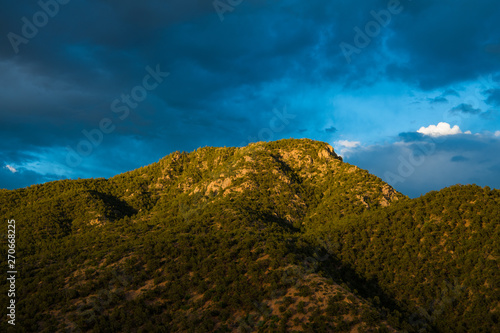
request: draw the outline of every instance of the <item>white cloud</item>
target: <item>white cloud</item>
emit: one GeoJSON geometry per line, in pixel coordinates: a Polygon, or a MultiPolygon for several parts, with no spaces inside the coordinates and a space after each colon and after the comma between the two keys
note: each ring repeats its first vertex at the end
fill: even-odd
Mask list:
{"type": "Polygon", "coordinates": [[[18,172],[17,169],[10,165],[6,165],[5,168],[6,168],[13,173],[17,173],[18,172]]]}
{"type": "Polygon", "coordinates": [[[494,136],[491,132],[482,134],[472,135],[460,135],[450,136],[445,140],[432,140],[425,136],[421,141],[407,142],[403,145],[398,142],[389,142],[382,144],[361,147],[351,152],[349,157],[345,158],[346,162],[356,165],[380,177],[401,192],[412,197],[459,183],[464,184],[475,184],[500,189],[500,179],[498,175],[500,171],[500,155],[492,153],[500,150],[500,136],[494,136]]]}
{"type": "Polygon", "coordinates": [[[362,143],[359,141],[339,140],[334,142],[334,148],[336,152],[340,155],[344,156],[346,154],[350,152],[355,148],[359,147],[362,143]]]}
{"type": "Polygon", "coordinates": [[[493,134],[497,137],[500,137],[500,131],[497,131],[493,134]]]}
{"type": "Polygon", "coordinates": [[[361,143],[358,141],[340,140],[338,141],[336,141],[335,144],[344,147],[349,148],[353,148],[358,147],[361,143]]]}
{"type": "MultiPolygon", "coordinates": [[[[450,135],[462,134],[462,132],[459,127],[460,126],[456,125],[452,127],[448,123],[444,122],[441,122],[437,124],[439,125],[431,125],[427,127],[422,127],[416,132],[426,135],[434,137],[450,135]]],[[[471,134],[471,132],[467,130],[466,134],[471,134]]]]}

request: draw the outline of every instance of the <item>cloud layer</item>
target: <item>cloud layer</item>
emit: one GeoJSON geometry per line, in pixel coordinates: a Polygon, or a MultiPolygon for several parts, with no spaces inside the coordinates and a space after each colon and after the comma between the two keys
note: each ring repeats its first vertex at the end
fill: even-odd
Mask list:
{"type": "Polygon", "coordinates": [[[417,197],[430,191],[457,184],[474,184],[496,188],[500,188],[500,154],[500,137],[493,133],[479,133],[474,135],[460,134],[441,136],[413,135],[409,133],[402,133],[397,141],[381,145],[374,145],[360,148],[349,155],[348,162],[352,163],[369,170],[399,190],[411,197],[417,197]]]}
{"type": "Polygon", "coordinates": [[[13,188],[61,178],[106,177],[151,163],[176,150],[192,150],[204,145],[229,146],[246,144],[252,141],[302,137],[337,143],[347,156],[359,147],[348,147],[355,141],[361,147],[384,145],[400,133],[423,134],[414,131],[422,127],[425,134],[452,133],[461,138],[454,126],[475,132],[500,130],[499,104],[500,60],[496,47],[500,33],[500,8],[495,0],[398,1],[369,0],[309,2],[295,0],[226,2],[231,10],[218,12],[211,1],[185,0],[139,2],[130,0],[90,0],[82,2],[58,0],[58,8],[51,13],[37,2],[12,2],[0,14],[0,86],[0,187],[13,188]],[[147,68],[171,73],[157,83],[147,68]],[[357,48],[347,61],[341,44],[357,48]],[[450,128],[438,128],[441,122],[451,124],[450,128]],[[435,129],[429,129],[429,124],[438,124],[435,129]],[[7,165],[19,171],[14,174],[7,165]]]}
{"type": "Polygon", "coordinates": [[[461,134],[462,132],[457,124],[452,127],[448,123],[444,122],[441,122],[437,124],[439,125],[430,125],[427,127],[422,127],[416,132],[422,134],[434,137],[461,134]]]}

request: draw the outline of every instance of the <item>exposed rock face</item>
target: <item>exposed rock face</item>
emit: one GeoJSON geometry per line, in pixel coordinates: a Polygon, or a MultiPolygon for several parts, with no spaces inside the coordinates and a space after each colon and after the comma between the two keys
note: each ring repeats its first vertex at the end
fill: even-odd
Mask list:
{"type": "MultiPolygon", "coordinates": [[[[303,224],[307,219],[306,208],[317,205],[316,201],[304,193],[320,189],[329,205],[325,206],[320,202],[318,208],[332,210],[338,212],[338,216],[342,216],[352,209],[345,206],[346,201],[360,209],[371,209],[378,206],[386,206],[404,196],[378,178],[355,166],[344,163],[330,144],[304,139],[290,139],[273,142],[257,142],[241,148],[202,148],[188,154],[173,153],[159,162],[143,169],[145,173],[163,174],[157,180],[153,179],[149,187],[152,193],[162,193],[164,186],[177,188],[184,194],[196,197],[198,201],[206,205],[216,202],[219,197],[228,198],[260,196],[265,193],[271,201],[278,202],[287,201],[289,208],[294,214],[289,213],[277,216],[289,222],[303,224]],[[196,172],[198,177],[184,176],[196,172]]],[[[310,209],[309,215],[317,214],[310,209]]]]}
{"type": "MultiPolygon", "coordinates": [[[[107,331],[154,331],[158,328],[171,332],[260,332],[283,331],[334,332],[421,332],[470,331],[493,332],[498,325],[497,274],[500,204],[500,191],[474,186],[456,186],[410,200],[377,177],[342,160],[329,144],[305,139],[254,143],[242,148],[201,148],[189,153],[173,153],[154,164],[107,179],[68,180],[52,182],[14,191],[0,190],[0,213],[2,220],[16,219],[16,251],[23,254],[22,267],[23,278],[17,281],[21,295],[18,321],[26,331],[107,331]]],[[[0,326],[0,331],[8,331],[5,320],[0,326]]],[[[4,279],[3,286],[7,291],[9,282],[4,279]]]]}

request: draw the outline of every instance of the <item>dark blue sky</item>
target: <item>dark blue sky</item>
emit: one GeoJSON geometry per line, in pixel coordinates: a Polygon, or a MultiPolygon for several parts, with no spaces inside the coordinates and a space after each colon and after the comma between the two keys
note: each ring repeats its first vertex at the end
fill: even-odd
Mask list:
{"type": "Polygon", "coordinates": [[[377,175],[405,194],[415,196],[456,183],[500,187],[500,5],[497,0],[390,1],[194,0],[149,1],[109,0],[42,0],[5,3],[0,16],[0,146],[0,188],[12,189],[63,178],[107,177],[151,163],[176,150],[190,151],[202,146],[242,146],[250,142],[286,138],[309,138],[329,142],[344,159],[377,175]]]}

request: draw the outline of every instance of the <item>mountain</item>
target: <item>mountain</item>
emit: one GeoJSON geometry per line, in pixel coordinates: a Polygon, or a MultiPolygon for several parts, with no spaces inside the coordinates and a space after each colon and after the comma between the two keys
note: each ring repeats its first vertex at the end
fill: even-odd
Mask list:
{"type": "MultiPolygon", "coordinates": [[[[305,139],[290,139],[264,143],[255,143],[243,148],[201,148],[190,153],[173,153],[151,165],[107,179],[63,180],[11,191],[0,189],[0,213],[3,221],[16,219],[16,308],[15,327],[2,320],[0,330],[7,332],[252,332],[499,332],[499,241],[500,191],[474,186],[455,186],[414,199],[409,199],[375,176],[343,161],[328,144],[305,139]]],[[[9,304],[7,293],[10,282],[4,279],[1,283],[0,304],[9,304]]],[[[8,238],[2,237],[0,255],[7,258],[8,238]]]]}

